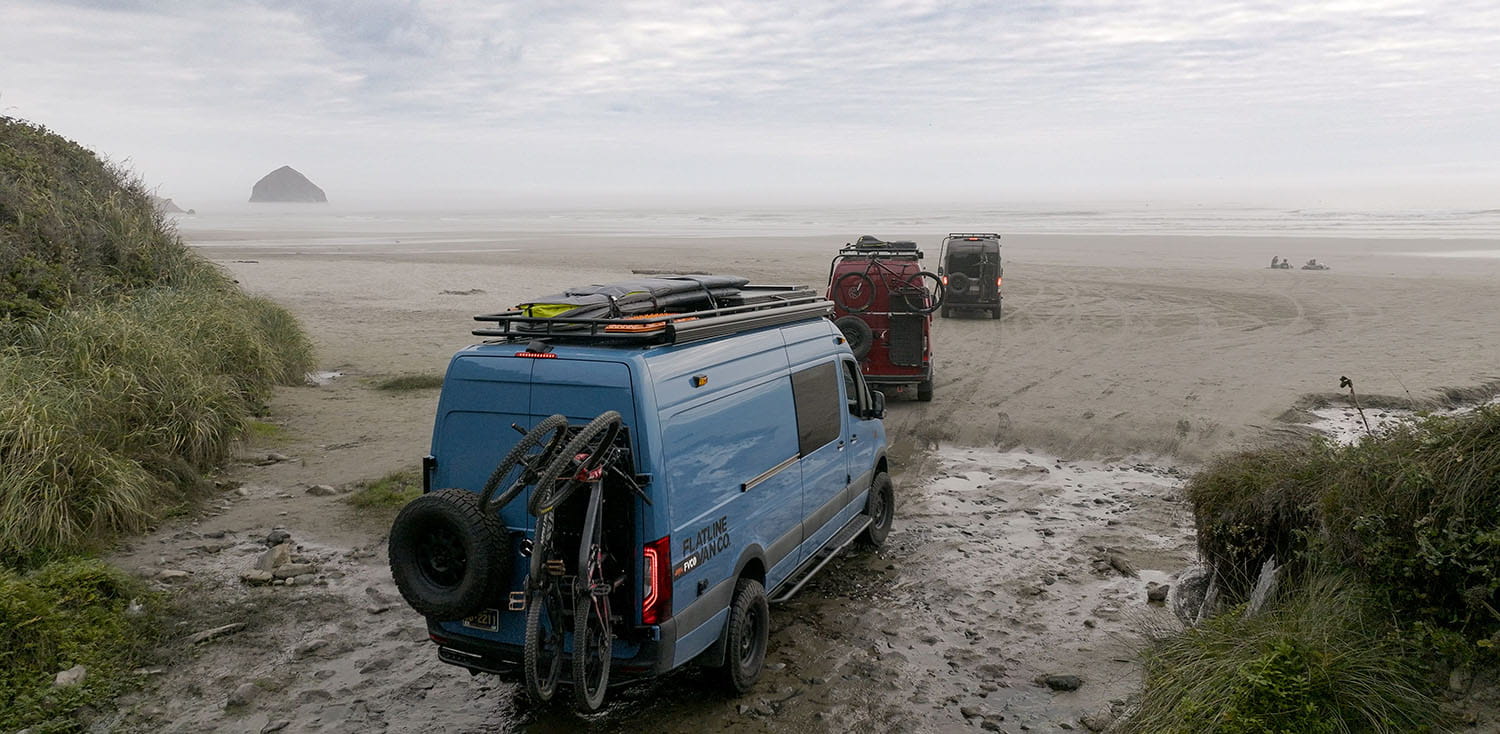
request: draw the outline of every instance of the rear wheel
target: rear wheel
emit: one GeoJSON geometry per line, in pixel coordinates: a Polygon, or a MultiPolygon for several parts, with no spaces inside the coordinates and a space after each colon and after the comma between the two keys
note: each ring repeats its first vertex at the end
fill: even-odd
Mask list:
{"type": "Polygon", "coordinates": [[[893,526],[894,510],[894,493],[892,481],[886,472],[880,472],[875,477],[868,496],[865,511],[872,519],[871,523],[861,535],[859,540],[868,547],[877,548],[882,546],[893,526]]]}
{"type": "Polygon", "coordinates": [[[916,390],[917,401],[930,402],[933,397],[933,385],[931,380],[925,380],[918,383],[916,390]]]}
{"type": "Polygon", "coordinates": [[[952,312],[951,307],[945,305],[941,309],[940,314],[942,318],[951,318],[952,312]]]}
{"type": "Polygon", "coordinates": [[[741,577],[737,582],[725,633],[725,660],[721,672],[724,684],[735,694],[744,694],[752,688],[762,672],[767,648],[769,625],[769,607],[761,582],[741,577]]]}
{"type": "Polygon", "coordinates": [[[926,271],[922,271],[906,280],[905,286],[902,290],[902,295],[909,307],[914,311],[922,313],[931,313],[939,309],[943,302],[945,291],[940,277],[933,273],[926,271]]]}
{"type": "Polygon", "coordinates": [[[875,291],[874,284],[868,276],[861,272],[849,272],[842,275],[834,281],[833,299],[837,305],[852,313],[859,313],[867,310],[875,303],[875,291]]]}

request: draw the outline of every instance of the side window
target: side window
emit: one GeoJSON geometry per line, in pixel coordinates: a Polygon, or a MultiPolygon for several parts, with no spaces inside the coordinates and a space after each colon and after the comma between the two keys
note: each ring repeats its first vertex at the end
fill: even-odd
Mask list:
{"type": "Polygon", "coordinates": [[[865,399],[862,381],[854,362],[846,360],[842,362],[843,370],[844,393],[848,411],[850,415],[858,418],[862,416],[862,405],[865,399]]]}
{"type": "Polygon", "coordinates": [[[827,362],[795,372],[791,375],[797,422],[800,455],[805,456],[838,438],[841,432],[841,417],[838,369],[834,362],[827,362]]]}

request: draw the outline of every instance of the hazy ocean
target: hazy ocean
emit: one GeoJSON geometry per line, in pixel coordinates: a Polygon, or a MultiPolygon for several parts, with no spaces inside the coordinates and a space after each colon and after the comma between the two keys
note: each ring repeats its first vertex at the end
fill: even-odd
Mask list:
{"type": "Polygon", "coordinates": [[[1377,211],[1203,207],[1168,209],[1154,207],[1046,208],[975,208],[902,212],[889,207],[862,209],[553,209],[474,211],[361,211],[329,205],[238,205],[176,217],[180,232],[194,245],[283,246],[293,237],[299,245],[348,246],[398,242],[425,249],[449,245],[461,248],[477,243],[503,244],[507,235],[522,237],[548,234],[569,235],[676,237],[793,236],[832,236],[854,238],[860,234],[937,236],[944,232],[977,229],[1007,234],[1316,236],[1380,238],[1500,239],[1500,209],[1377,211]]]}

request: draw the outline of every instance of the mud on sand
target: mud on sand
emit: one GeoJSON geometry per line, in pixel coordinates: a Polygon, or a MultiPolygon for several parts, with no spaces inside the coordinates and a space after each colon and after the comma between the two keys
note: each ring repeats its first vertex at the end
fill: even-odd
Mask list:
{"type": "MultiPolygon", "coordinates": [[[[774,609],[769,667],[756,692],[736,700],[719,694],[707,677],[693,669],[613,694],[611,708],[586,723],[597,730],[732,731],[848,729],[1047,731],[1101,725],[1138,680],[1129,649],[1143,618],[1164,613],[1146,602],[1146,589],[1191,560],[1190,520],[1178,502],[1172,468],[1255,436],[1302,393],[1327,390],[1338,375],[1371,365],[1361,390],[1392,393],[1483,381],[1500,348],[1477,338],[1494,318],[1473,305],[1500,302],[1500,279],[1463,269],[1388,274],[1379,258],[1302,278],[1237,264],[1222,246],[1169,252],[1142,268],[1136,249],[1092,242],[1007,239],[1006,315],[1002,321],[936,320],[937,395],[931,404],[892,400],[889,419],[898,492],[897,527],[884,550],[847,555],[793,601],[774,609]],[[1046,674],[1077,674],[1083,686],[1059,693],[1035,681],[1046,674]]],[[[201,514],[134,541],[115,558],[128,569],[185,571],[186,578],[157,581],[191,609],[159,669],[144,671],[145,687],[105,717],[129,731],[390,731],[577,730],[581,721],[568,712],[528,712],[513,685],[440,664],[418,617],[400,602],[384,564],[384,533],[390,517],[355,512],[339,497],[307,494],[311,484],[341,485],[416,466],[429,435],[436,393],[391,394],[373,389],[374,378],[401,373],[438,373],[453,350],[470,342],[469,319],[555,285],[620,279],[644,262],[743,274],[760,281],[821,283],[838,238],[768,238],[756,241],[597,242],[546,240],[508,253],[334,254],[268,247],[213,249],[246,287],[292,307],[321,349],[320,369],[345,373],[325,385],[284,390],[272,408],[287,435],[277,444],[251,447],[228,477],[244,485],[210,501],[201,514]],[[314,572],[288,586],[247,587],[239,582],[275,526],[285,526],[314,572]],[[194,632],[242,622],[240,630],[197,645],[185,641],[194,632]]]]}

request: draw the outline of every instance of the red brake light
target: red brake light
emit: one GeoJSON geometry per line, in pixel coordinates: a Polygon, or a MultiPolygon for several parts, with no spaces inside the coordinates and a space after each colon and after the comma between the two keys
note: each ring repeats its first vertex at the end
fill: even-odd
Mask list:
{"type": "Polygon", "coordinates": [[[671,616],[672,580],[670,570],[670,535],[647,543],[643,547],[642,623],[649,625],[662,623],[671,616]]]}
{"type": "Polygon", "coordinates": [[[996,280],[996,284],[997,288],[1001,287],[1002,283],[1002,277],[997,276],[996,280]]]}
{"type": "Polygon", "coordinates": [[[515,353],[515,357],[530,358],[554,359],[558,356],[553,353],[542,353],[522,351],[515,353]]]}
{"type": "Polygon", "coordinates": [[[948,277],[947,275],[943,275],[942,277],[941,275],[941,281],[944,286],[948,285],[948,277]]]}
{"type": "Polygon", "coordinates": [[[969,238],[964,238],[968,241],[978,241],[981,239],[977,237],[967,237],[969,238]]]}

